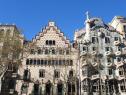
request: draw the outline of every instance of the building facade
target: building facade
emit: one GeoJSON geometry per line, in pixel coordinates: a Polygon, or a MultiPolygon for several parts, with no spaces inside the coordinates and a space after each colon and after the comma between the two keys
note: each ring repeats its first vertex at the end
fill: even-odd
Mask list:
{"type": "Polygon", "coordinates": [[[77,68],[77,63],[78,53],[76,49],[74,48],[73,47],[70,42],[58,28],[55,24],[55,22],[49,22],[47,26],[37,35],[33,38],[32,42],[30,42],[27,48],[29,50],[26,52],[24,52],[24,58],[22,61],[22,66],[18,69],[19,78],[17,81],[16,88],[17,93],[18,91],[18,95],[77,95],[78,92],[76,86],[77,88],[77,82],[78,80],[76,76],[77,68]]]}
{"type": "MultiPolygon", "coordinates": [[[[100,18],[89,18],[88,14],[86,19],[85,24],[86,27],[75,32],[75,37],[74,39],[77,44],[79,51],[80,69],[81,91],[81,95],[125,95],[126,93],[126,51],[125,38],[124,34],[126,31],[124,33],[124,28],[119,29],[118,25],[121,24],[115,25],[115,17],[114,19],[111,23],[110,25],[105,24],[100,18]]],[[[120,25],[125,25],[125,23],[124,23],[120,25]]]]}
{"type": "Polygon", "coordinates": [[[23,36],[17,28],[16,25],[5,25],[1,24],[0,27],[0,94],[3,95],[7,95],[12,92],[15,91],[11,89],[15,89],[15,85],[16,79],[15,77],[18,69],[18,64],[21,64],[20,60],[21,58],[21,53],[23,46],[23,36]]]}
{"type": "Polygon", "coordinates": [[[24,41],[23,37],[15,25],[0,25],[0,85],[0,95],[126,95],[126,18],[119,16],[115,16],[112,21],[108,24],[104,23],[104,21],[100,18],[95,17],[90,19],[87,12],[87,18],[85,22],[85,27],[76,31],[74,37],[74,43],[71,43],[64,35],[61,31],[55,24],[55,22],[50,22],[30,41],[24,41]]]}

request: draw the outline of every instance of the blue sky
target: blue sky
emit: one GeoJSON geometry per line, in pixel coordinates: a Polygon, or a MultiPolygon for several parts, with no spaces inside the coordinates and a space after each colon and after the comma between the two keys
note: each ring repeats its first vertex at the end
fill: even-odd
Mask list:
{"type": "Polygon", "coordinates": [[[57,26],[61,29],[62,33],[63,31],[66,37],[73,41],[74,31],[83,27],[84,27],[85,13],[87,11],[89,11],[91,17],[99,17],[103,19],[106,23],[110,22],[115,15],[119,15],[124,16],[126,17],[126,0],[0,0],[0,23],[7,24],[5,23],[12,24],[16,24],[23,32],[23,33],[28,40],[31,40],[44,26],[48,24],[48,21],[55,21],[57,26]]]}

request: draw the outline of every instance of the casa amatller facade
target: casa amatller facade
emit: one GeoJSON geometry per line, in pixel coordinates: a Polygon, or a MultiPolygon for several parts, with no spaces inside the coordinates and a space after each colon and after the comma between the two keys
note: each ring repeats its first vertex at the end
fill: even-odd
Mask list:
{"type": "Polygon", "coordinates": [[[19,95],[25,94],[30,95],[30,94],[39,95],[63,95],[67,93],[77,94],[75,90],[78,88],[75,88],[77,84],[76,81],[77,81],[76,74],[77,70],[76,66],[77,62],[77,50],[74,48],[72,46],[70,42],[58,28],[55,24],[54,22],[49,22],[47,26],[34,38],[30,44],[33,44],[34,46],[35,47],[31,47],[31,51],[29,52],[23,53],[27,55],[23,55],[29,57],[24,58],[22,62],[22,66],[19,70],[18,74],[19,73],[23,80],[17,80],[16,88],[19,93],[19,95]]]}
{"type": "MultiPolygon", "coordinates": [[[[0,80],[0,95],[126,95],[126,18],[119,16],[115,16],[112,21],[108,24],[104,23],[102,19],[94,17],[95,18],[90,18],[87,12],[87,17],[85,21],[85,27],[76,31],[75,31],[73,44],[68,40],[54,22],[50,22],[30,41],[23,41],[23,35],[22,39],[18,39],[21,43],[24,42],[21,46],[20,56],[18,56],[19,61],[7,61],[8,65],[6,66],[0,65],[0,80]]],[[[0,29],[8,29],[9,25],[4,25],[5,27],[0,26],[0,29]]],[[[3,48],[1,44],[1,49],[3,48]]],[[[14,55],[13,59],[16,57],[14,55]]],[[[10,56],[10,54],[7,55],[10,56]]],[[[14,27],[16,26],[11,26],[14,27]]]]}

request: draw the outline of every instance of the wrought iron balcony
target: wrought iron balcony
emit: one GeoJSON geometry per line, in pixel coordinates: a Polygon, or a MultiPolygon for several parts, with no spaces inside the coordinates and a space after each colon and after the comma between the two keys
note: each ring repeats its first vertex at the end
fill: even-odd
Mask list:
{"type": "Polygon", "coordinates": [[[9,93],[12,95],[14,93],[14,89],[10,89],[9,93]]]}
{"type": "Polygon", "coordinates": [[[112,75],[108,75],[109,80],[110,79],[114,79],[114,76],[112,75]]]}
{"type": "Polygon", "coordinates": [[[88,64],[88,62],[84,62],[83,64],[82,62],[82,67],[89,65],[88,64]]]}
{"type": "Polygon", "coordinates": [[[124,65],[124,64],[121,60],[120,62],[116,62],[115,64],[118,69],[119,67],[124,65]]]}
{"type": "Polygon", "coordinates": [[[120,43],[120,41],[118,40],[116,41],[114,41],[114,45],[119,45],[120,43]]]}
{"type": "Polygon", "coordinates": [[[110,51],[106,51],[105,54],[107,55],[111,55],[113,53],[110,51]]]}
{"type": "Polygon", "coordinates": [[[86,55],[88,53],[86,51],[82,51],[80,54],[80,56],[86,55]]]}
{"type": "Polygon", "coordinates": [[[101,78],[100,77],[100,75],[98,74],[96,75],[92,75],[91,79],[93,80],[101,78]]]}
{"type": "Polygon", "coordinates": [[[83,80],[89,78],[88,75],[82,75],[81,78],[83,80]]]}
{"type": "Polygon", "coordinates": [[[98,53],[96,51],[91,51],[93,52],[90,54],[95,55],[98,53]]]}
{"type": "Polygon", "coordinates": [[[121,51],[116,51],[115,54],[116,56],[120,56],[121,55],[121,51]]]}
{"type": "Polygon", "coordinates": [[[125,79],[125,75],[119,75],[118,77],[118,81],[119,80],[125,79]]]}
{"type": "Polygon", "coordinates": [[[107,67],[112,67],[113,65],[112,61],[111,63],[110,61],[108,64],[107,62],[107,67]]]}
{"type": "Polygon", "coordinates": [[[92,66],[94,67],[98,66],[98,63],[96,62],[92,62],[92,66]]]}
{"type": "Polygon", "coordinates": [[[12,73],[12,77],[15,78],[17,78],[18,74],[16,73],[12,73]]]}

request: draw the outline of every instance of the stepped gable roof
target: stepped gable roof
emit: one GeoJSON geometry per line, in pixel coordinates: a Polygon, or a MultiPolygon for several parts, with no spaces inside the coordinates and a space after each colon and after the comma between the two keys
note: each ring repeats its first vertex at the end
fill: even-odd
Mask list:
{"type": "Polygon", "coordinates": [[[66,42],[64,43],[70,44],[70,42],[66,37],[66,35],[65,37],[63,32],[61,32],[61,31],[55,24],[55,22],[49,22],[47,26],[46,27],[42,29],[42,31],[38,33],[39,34],[35,36],[32,40],[32,42],[35,42],[40,39],[40,38],[44,36],[44,34],[46,34],[48,30],[50,30],[51,27],[53,27],[53,28],[59,36],[59,37],[63,37],[61,38],[66,42]]]}

